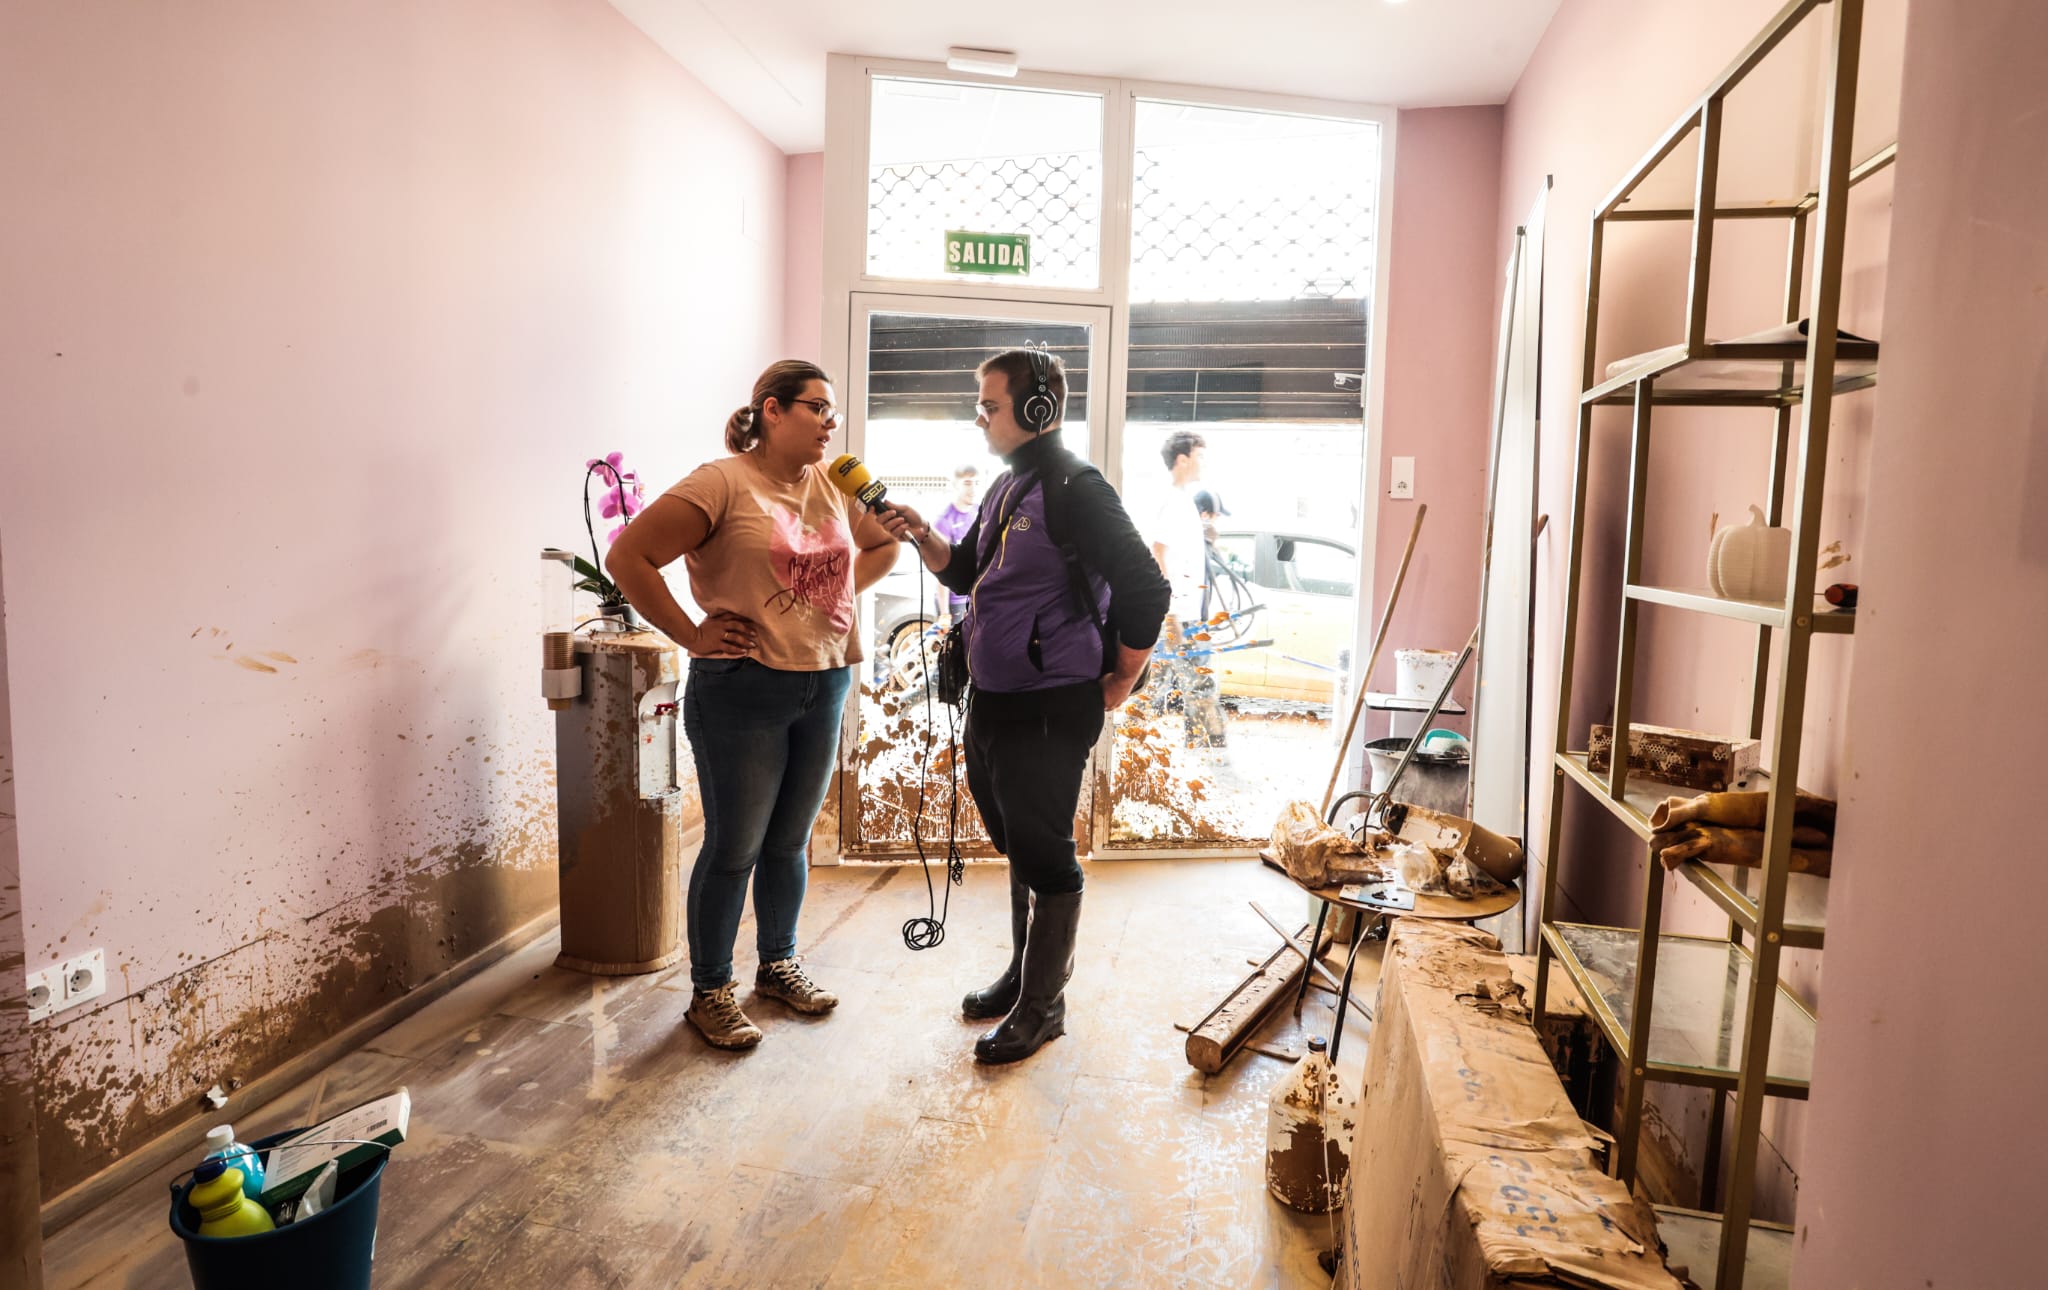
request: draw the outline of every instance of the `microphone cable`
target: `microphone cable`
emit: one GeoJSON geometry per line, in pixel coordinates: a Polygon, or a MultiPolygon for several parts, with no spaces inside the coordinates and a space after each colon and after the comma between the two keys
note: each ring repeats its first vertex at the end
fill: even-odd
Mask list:
{"type": "MultiPolygon", "coordinates": [[[[923,838],[930,760],[935,731],[932,715],[933,666],[935,660],[921,639],[918,647],[922,666],[924,718],[924,743],[918,763],[919,780],[916,809],[912,821],[912,836],[927,886],[928,915],[909,918],[902,926],[903,941],[911,952],[934,948],[943,943],[952,887],[964,884],[965,861],[959,850],[957,835],[959,783],[958,711],[945,703],[948,713],[949,792],[945,892],[942,904],[935,889],[923,838]]],[[[918,561],[919,611],[925,605],[925,570],[921,552],[913,541],[914,558],[918,561]]]]}

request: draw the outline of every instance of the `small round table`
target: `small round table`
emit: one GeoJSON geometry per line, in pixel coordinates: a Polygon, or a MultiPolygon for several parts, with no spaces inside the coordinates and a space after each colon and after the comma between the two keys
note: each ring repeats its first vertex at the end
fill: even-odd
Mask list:
{"type": "MultiPolygon", "coordinates": [[[[1330,1059],[1334,1065],[1339,1053],[1359,946],[1369,937],[1384,937],[1390,915],[1470,923],[1508,911],[1518,903],[1522,895],[1518,884],[1510,884],[1507,891],[1467,900],[1425,893],[1414,893],[1415,909],[1391,909],[1341,896],[1342,884],[1313,887],[1288,875],[1291,881],[1320,902],[1315,928],[1307,944],[1309,951],[1315,952],[1332,905],[1339,905],[1374,917],[1357,919],[1337,1000],[1337,1010],[1330,1045],[1330,1059]]],[[[1297,1017],[1304,1002],[1313,971],[1305,964],[1296,1004],[1297,1017]]]]}

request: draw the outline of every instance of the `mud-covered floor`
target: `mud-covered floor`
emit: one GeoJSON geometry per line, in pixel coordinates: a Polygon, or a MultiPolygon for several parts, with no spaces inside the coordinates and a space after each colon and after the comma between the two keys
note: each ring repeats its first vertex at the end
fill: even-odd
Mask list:
{"type": "MultiPolygon", "coordinates": [[[[977,1067],[957,999],[995,974],[1007,952],[1007,885],[1001,867],[974,865],[956,895],[946,944],[914,955],[902,947],[901,922],[924,912],[925,886],[915,867],[815,870],[802,930],[813,973],[844,1000],[833,1016],[811,1020],[750,997],[752,920],[740,932],[741,998],[768,1036],[751,1054],[716,1053],[685,1024],[687,964],[653,976],[604,980],[554,970],[555,936],[546,937],[381,1036],[285,1098],[235,1119],[242,1136],[265,1135],[404,1083],[413,1093],[412,1138],[396,1152],[383,1187],[377,1286],[605,1287],[1324,1286],[1315,1255],[1332,1242],[1329,1220],[1292,1213],[1267,1197],[1263,1174],[1267,1097],[1287,1067],[1247,1053],[1214,1078],[1190,1069],[1174,1021],[1193,1022],[1278,941],[1245,902],[1253,897],[1293,928],[1305,921],[1305,897],[1255,860],[1097,863],[1091,869],[1066,1036],[1014,1068],[977,1067]]],[[[55,1235],[45,1250],[51,1286],[184,1287],[184,1259],[166,1225],[164,1181],[151,1178],[55,1235]]],[[[1365,1022],[1353,1019],[1341,1066],[1354,1089],[1365,1060],[1365,1022]]],[[[1311,990],[1307,1024],[1328,1023],[1327,995],[1311,990]]],[[[1362,961],[1355,993],[1370,999],[1374,964],[1362,961]]],[[[1290,1019],[1266,1038],[1285,1045],[1299,1035],[1290,1019]]]]}

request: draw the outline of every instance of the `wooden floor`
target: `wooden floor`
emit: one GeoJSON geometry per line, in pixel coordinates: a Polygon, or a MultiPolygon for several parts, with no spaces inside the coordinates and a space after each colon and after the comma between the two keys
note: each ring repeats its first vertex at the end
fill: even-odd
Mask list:
{"type": "MultiPolygon", "coordinates": [[[[1305,898],[1279,875],[1244,860],[1104,863],[1091,866],[1066,1037],[1013,1068],[979,1068],[970,1057],[977,1026],[958,1017],[959,995],[993,977],[1007,955],[1007,881],[1001,867],[975,865],[955,895],[947,942],[931,952],[907,952],[898,928],[925,908],[924,883],[915,868],[815,870],[801,932],[812,973],[844,1001],[829,1018],[800,1018],[768,1000],[751,1001],[752,921],[741,930],[741,999],[767,1036],[751,1054],[711,1051],[682,1020],[689,998],[687,966],[640,978],[599,979],[554,969],[552,935],[482,974],[279,1101],[236,1119],[242,1137],[275,1132],[404,1083],[413,1093],[412,1138],[396,1151],[383,1187],[377,1286],[622,1287],[1323,1287],[1315,1254],[1332,1243],[1330,1220],[1288,1212],[1264,1191],[1265,1103],[1285,1064],[1246,1053],[1215,1078],[1193,1072],[1172,1023],[1194,1021],[1278,941],[1245,903],[1253,897],[1293,928],[1305,921],[1305,898]]],[[[45,1249],[51,1286],[186,1286],[182,1252],[167,1228],[164,1180],[150,1179],[56,1234],[45,1249]]],[[[1365,1059],[1365,1024],[1352,1023],[1341,1066],[1354,1090],[1365,1059]]],[[[1311,991],[1307,1024],[1327,1025],[1326,995],[1311,991]]]]}

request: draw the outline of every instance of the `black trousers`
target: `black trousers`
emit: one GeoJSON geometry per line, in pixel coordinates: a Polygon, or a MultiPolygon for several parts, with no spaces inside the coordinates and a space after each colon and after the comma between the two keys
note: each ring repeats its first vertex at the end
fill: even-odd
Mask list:
{"type": "Polygon", "coordinates": [[[1008,857],[1015,875],[1032,891],[1053,894],[1081,892],[1084,876],[1077,860],[1073,824],[1091,750],[1105,719],[1099,683],[1089,682],[1057,689],[1017,694],[973,693],[964,734],[968,786],[996,849],[1008,857]]]}

